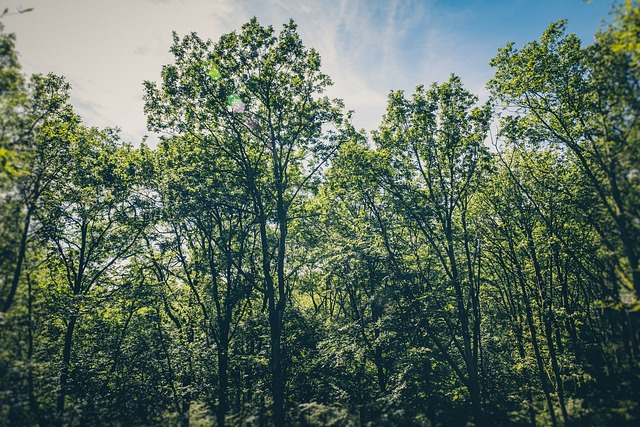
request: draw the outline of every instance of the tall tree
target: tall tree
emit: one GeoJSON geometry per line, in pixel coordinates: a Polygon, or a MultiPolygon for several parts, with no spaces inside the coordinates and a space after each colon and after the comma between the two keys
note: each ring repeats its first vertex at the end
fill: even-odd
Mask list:
{"type": "Polygon", "coordinates": [[[382,178],[383,185],[393,196],[409,227],[417,227],[430,249],[430,254],[440,266],[440,276],[429,278],[440,289],[429,301],[438,308],[437,312],[447,326],[448,338],[441,337],[427,325],[427,332],[469,392],[474,421],[479,425],[484,423],[481,406],[480,369],[479,361],[480,347],[480,280],[478,276],[480,257],[478,241],[471,229],[469,206],[480,183],[487,163],[488,152],[483,143],[488,131],[491,109],[488,104],[476,108],[477,98],[466,90],[457,76],[453,75],[448,81],[440,85],[435,84],[428,90],[418,86],[412,100],[406,100],[402,92],[391,93],[387,112],[375,139],[380,149],[389,152],[391,164],[397,172],[382,178]],[[453,349],[447,347],[445,340],[454,343],[453,349]]]}
{"type": "Polygon", "coordinates": [[[1,290],[3,299],[0,311],[6,312],[11,308],[21,279],[34,219],[39,198],[51,188],[52,184],[61,179],[62,167],[68,159],[69,153],[68,141],[80,121],[73,112],[69,100],[69,84],[62,78],[51,74],[47,76],[37,75],[32,76],[28,84],[22,84],[22,80],[5,70],[7,75],[6,92],[1,95],[3,113],[1,122],[2,134],[0,138],[0,161],[2,165],[0,180],[0,188],[4,211],[2,233],[8,233],[3,241],[11,244],[3,250],[2,264],[11,271],[1,290]]]}
{"type": "MultiPolygon", "coordinates": [[[[246,310],[248,298],[254,290],[257,273],[254,259],[257,234],[249,199],[236,176],[225,173],[232,168],[227,157],[217,157],[214,147],[201,145],[196,139],[185,137],[165,140],[158,149],[157,192],[161,198],[162,220],[158,225],[158,232],[153,238],[154,244],[162,248],[158,258],[152,257],[156,273],[161,280],[164,276],[175,277],[179,286],[188,288],[199,312],[200,324],[187,326],[193,329],[200,327],[215,345],[217,353],[217,390],[213,395],[217,396],[216,410],[218,425],[224,425],[228,409],[229,367],[232,337],[246,310]]],[[[167,301],[166,307],[173,321],[180,330],[184,324],[172,311],[173,302],[167,301]]],[[[169,285],[169,279],[162,281],[169,285]]]]}
{"type": "MultiPolygon", "coordinates": [[[[638,2],[630,1],[617,11],[616,25],[609,25],[599,32],[593,45],[582,48],[579,37],[565,34],[566,21],[560,21],[551,25],[538,41],[530,42],[518,51],[512,43],[501,49],[491,63],[496,69],[495,75],[488,85],[496,98],[517,109],[518,125],[530,133],[536,133],[538,139],[562,146],[587,178],[590,186],[598,197],[598,203],[614,230],[616,250],[619,255],[618,272],[622,292],[634,294],[636,302],[640,297],[640,223],[636,217],[640,208],[638,195],[639,133],[640,91],[640,69],[637,64],[638,44],[629,41],[627,36],[637,32],[638,2]]],[[[586,211],[591,206],[582,206],[586,211]]]]}
{"type": "Polygon", "coordinates": [[[176,63],[164,67],[162,87],[146,82],[146,108],[150,129],[181,135],[188,135],[228,159],[231,168],[227,173],[239,176],[251,202],[251,209],[259,229],[261,286],[269,316],[271,346],[270,363],[272,377],[273,417],[276,426],[285,424],[285,369],[283,365],[282,340],[285,313],[291,289],[287,251],[290,221],[321,168],[335,151],[335,137],[326,129],[325,124],[340,125],[339,104],[319,96],[332,81],[320,71],[320,58],[317,52],[304,47],[292,21],[285,25],[277,36],[272,27],[262,27],[255,18],[242,27],[242,32],[224,35],[214,46],[192,34],[180,39],[175,35],[172,49],[176,63]]]}
{"type": "Polygon", "coordinates": [[[43,242],[48,246],[50,254],[48,263],[52,280],[63,293],[59,296],[65,303],[66,318],[59,377],[59,389],[57,397],[57,422],[60,426],[65,422],[66,404],[72,361],[74,336],[78,323],[90,308],[86,306],[85,300],[96,287],[103,286],[106,279],[116,267],[122,268],[131,254],[146,223],[146,206],[132,191],[136,177],[129,166],[131,162],[131,149],[121,146],[115,133],[79,127],[70,141],[70,155],[63,172],[67,178],[64,182],[57,183],[55,190],[41,199],[38,220],[43,225],[39,233],[43,242]]]}

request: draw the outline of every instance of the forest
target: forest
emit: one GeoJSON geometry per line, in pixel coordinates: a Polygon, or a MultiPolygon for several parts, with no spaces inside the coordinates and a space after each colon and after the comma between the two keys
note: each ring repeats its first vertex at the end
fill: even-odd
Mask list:
{"type": "Polygon", "coordinates": [[[162,67],[157,81],[144,81],[147,128],[161,135],[158,144],[122,141],[116,129],[90,127],[74,111],[64,76],[22,73],[13,33],[0,32],[0,426],[636,426],[640,419],[640,7],[636,0],[616,4],[589,46],[566,30],[566,21],[553,22],[540,37],[519,47],[507,42],[490,62],[495,75],[486,85],[491,95],[483,104],[454,73],[447,81],[416,87],[414,93],[392,90],[378,128],[371,132],[355,129],[343,101],[323,95],[333,82],[322,70],[319,52],[304,45],[292,20],[277,30],[254,19],[214,42],[195,34],[173,35],[173,62],[162,67]]]}

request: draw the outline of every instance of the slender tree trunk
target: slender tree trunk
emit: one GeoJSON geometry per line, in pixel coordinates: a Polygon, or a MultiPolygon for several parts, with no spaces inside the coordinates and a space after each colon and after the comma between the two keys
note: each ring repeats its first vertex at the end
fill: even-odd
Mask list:
{"type": "Polygon", "coordinates": [[[532,344],[538,368],[539,376],[551,420],[554,427],[558,425],[556,418],[554,409],[550,394],[548,379],[540,351],[538,343],[537,333],[535,325],[530,301],[524,280],[521,276],[520,270],[518,280],[520,284],[522,294],[525,305],[525,310],[527,323],[531,337],[532,344]]]}
{"type": "Polygon", "coordinates": [[[480,426],[484,425],[482,412],[477,359],[472,348],[472,339],[467,312],[465,308],[464,299],[459,277],[457,261],[455,255],[453,244],[453,233],[450,226],[451,220],[449,219],[445,231],[448,244],[447,249],[451,272],[452,276],[451,281],[456,294],[457,309],[460,322],[464,348],[464,354],[463,354],[468,376],[467,385],[470,395],[473,418],[476,426],[480,426]]]}
{"type": "MultiPolygon", "coordinates": [[[[537,334],[529,301],[528,300],[528,296],[524,295],[527,321],[530,332],[538,369],[539,375],[552,423],[554,427],[558,425],[557,422],[553,405],[550,395],[548,379],[538,344],[537,334]]],[[[524,286],[523,282],[520,286],[524,286]]]]}
{"type": "Polygon", "coordinates": [[[279,297],[275,307],[275,311],[271,320],[272,368],[273,379],[274,417],[274,423],[276,427],[284,427],[285,423],[285,382],[284,367],[282,363],[282,350],[281,343],[283,328],[283,320],[286,301],[284,278],[284,252],[285,248],[284,241],[286,234],[286,224],[280,223],[281,229],[278,256],[278,290],[279,297]]]}
{"type": "Polygon", "coordinates": [[[28,297],[27,301],[28,307],[28,353],[27,357],[28,359],[28,384],[29,406],[32,417],[36,419],[40,425],[43,424],[37,400],[35,396],[34,379],[33,366],[34,362],[33,357],[34,352],[33,333],[33,303],[32,282],[29,274],[27,272],[28,297]]]}
{"type": "Polygon", "coordinates": [[[65,408],[65,403],[67,395],[67,389],[69,374],[69,369],[74,331],[78,317],[77,314],[73,314],[68,322],[64,341],[62,367],[60,374],[60,387],[57,399],[57,403],[58,425],[61,426],[64,424],[65,408]]]}
{"type": "MultiPolygon", "coordinates": [[[[387,389],[387,373],[383,356],[383,349],[381,345],[379,345],[380,330],[376,325],[373,329],[374,337],[374,342],[372,343],[367,338],[363,327],[362,331],[366,343],[372,349],[374,362],[376,366],[376,374],[379,388],[382,393],[385,393],[387,389]]],[[[383,314],[383,305],[374,299],[371,304],[372,324],[377,325],[383,314]]],[[[374,276],[375,270],[375,266],[369,264],[369,280],[371,284],[376,283],[374,276]]],[[[375,289],[371,289],[372,294],[377,291],[375,289]]]]}
{"type": "Polygon", "coordinates": [[[288,230],[287,225],[287,211],[285,204],[283,192],[282,175],[278,169],[277,162],[274,167],[277,186],[277,220],[279,231],[277,257],[277,293],[278,297],[273,315],[271,317],[271,329],[273,390],[274,406],[273,410],[274,414],[274,423],[276,427],[284,427],[285,423],[285,380],[284,367],[282,363],[282,353],[281,342],[283,330],[283,325],[284,313],[286,306],[286,289],[284,268],[286,248],[286,239],[288,230]]]}
{"type": "Polygon", "coordinates": [[[524,304],[527,323],[531,338],[532,345],[534,350],[534,354],[538,368],[538,372],[552,424],[555,427],[558,425],[553,405],[550,394],[548,379],[539,347],[536,328],[534,321],[531,303],[528,293],[525,278],[522,267],[518,261],[518,254],[515,249],[513,240],[511,236],[507,236],[508,240],[509,250],[512,256],[513,261],[524,304]]]}
{"type": "Polygon", "coordinates": [[[552,295],[547,295],[540,265],[535,248],[531,228],[525,227],[526,229],[528,246],[534,269],[540,299],[544,330],[546,340],[553,371],[556,382],[556,388],[563,421],[565,424],[568,420],[568,413],[565,406],[563,381],[561,375],[556,353],[555,345],[553,341],[553,329],[552,295]]]}
{"type": "Polygon", "coordinates": [[[229,348],[228,329],[225,325],[221,330],[220,335],[220,339],[218,351],[218,378],[219,400],[216,413],[218,427],[223,427],[225,424],[226,416],[228,409],[228,385],[229,381],[228,374],[228,364],[229,356],[228,354],[229,348]]]}
{"type": "Polygon", "coordinates": [[[277,427],[284,427],[285,423],[285,416],[284,405],[285,389],[284,372],[282,363],[281,342],[281,329],[276,324],[277,320],[272,322],[271,337],[272,376],[273,408],[274,425],[277,427]]]}
{"type": "Polygon", "coordinates": [[[472,363],[472,369],[475,383],[477,398],[477,406],[474,410],[476,421],[476,425],[484,425],[483,415],[481,405],[481,387],[479,375],[480,370],[479,357],[481,345],[480,322],[480,300],[479,296],[480,290],[480,253],[479,242],[477,242],[475,256],[478,264],[476,276],[470,249],[469,244],[469,235],[467,227],[466,214],[466,202],[463,207],[461,216],[463,229],[464,243],[467,266],[467,271],[469,286],[469,290],[473,316],[472,319],[471,331],[470,352],[469,356],[472,363]]]}
{"type": "MultiPolygon", "coordinates": [[[[271,382],[273,398],[273,419],[275,427],[284,427],[285,416],[284,411],[284,396],[285,392],[281,348],[282,324],[282,313],[284,306],[284,301],[281,297],[276,303],[276,291],[270,268],[270,254],[266,229],[266,215],[261,212],[260,219],[260,229],[262,252],[262,266],[265,283],[265,290],[268,306],[270,333],[270,364],[272,380],[271,382]]],[[[278,255],[278,276],[280,276],[281,263],[284,259],[284,253],[280,251],[280,246],[284,242],[280,241],[278,255]]]]}
{"type": "Polygon", "coordinates": [[[277,192],[276,199],[276,223],[278,231],[278,244],[276,254],[276,267],[277,283],[275,283],[271,269],[271,252],[267,232],[267,217],[262,201],[262,197],[256,185],[253,174],[250,170],[248,176],[250,189],[253,194],[253,201],[258,214],[259,229],[261,246],[262,270],[264,278],[264,289],[266,302],[268,307],[270,331],[270,357],[271,383],[273,402],[272,412],[275,427],[284,427],[285,423],[285,383],[281,344],[284,312],[286,305],[286,296],[284,266],[287,230],[287,210],[285,206],[281,168],[276,151],[276,142],[272,139],[273,153],[273,172],[277,192]]]}
{"type": "MultiPolygon", "coordinates": [[[[378,383],[379,388],[382,393],[385,393],[387,388],[387,382],[385,364],[383,358],[382,347],[376,344],[374,347],[374,357],[376,368],[378,383]]],[[[375,333],[376,341],[378,340],[379,336],[379,331],[376,327],[375,333]]]]}
{"type": "Polygon", "coordinates": [[[583,354],[575,323],[573,313],[574,315],[574,310],[569,301],[568,274],[566,264],[565,267],[565,272],[562,276],[561,283],[561,297],[562,305],[567,315],[564,322],[565,324],[565,328],[569,335],[572,350],[577,362],[580,363],[583,361],[583,354]]]}
{"type": "Polygon", "coordinates": [[[192,382],[191,373],[188,371],[182,373],[182,390],[184,394],[182,397],[181,411],[180,418],[180,423],[181,427],[189,427],[190,423],[191,392],[189,390],[192,382]]]}
{"type": "MultiPolygon", "coordinates": [[[[520,358],[523,362],[526,360],[526,355],[523,342],[523,337],[522,328],[520,324],[518,324],[515,332],[518,351],[520,358]]],[[[527,386],[527,397],[528,411],[530,423],[532,427],[536,427],[536,415],[532,397],[531,388],[527,386]]],[[[521,316],[518,316],[519,319],[521,316]]]]}
{"type": "Polygon", "coordinates": [[[7,298],[4,303],[2,308],[2,312],[6,313],[10,308],[14,299],[20,279],[23,265],[26,253],[27,241],[32,213],[33,208],[29,207],[26,216],[21,236],[20,244],[12,279],[11,284],[7,298]]]}
{"type": "MultiPolygon", "coordinates": [[[[189,354],[187,358],[188,363],[185,369],[182,370],[181,375],[181,384],[182,388],[181,391],[182,395],[181,400],[180,423],[182,427],[189,427],[190,423],[190,410],[193,397],[191,390],[194,377],[192,360],[192,356],[189,354]]],[[[194,332],[191,325],[185,322],[186,326],[185,331],[187,338],[188,346],[191,347],[194,341],[194,332]]]]}

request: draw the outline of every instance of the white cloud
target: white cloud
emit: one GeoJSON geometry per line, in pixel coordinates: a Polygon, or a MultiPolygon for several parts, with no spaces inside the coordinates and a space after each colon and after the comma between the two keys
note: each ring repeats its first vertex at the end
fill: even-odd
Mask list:
{"type": "MultiPolygon", "coordinates": [[[[169,51],[172,30],[181,35],[194,31],[203,38],[218,39],[222,34],[237,30],[255,14],[262,25],[272,25],[277,30],[292,17],[306,45],[318,49],[323,59],[323,69],[336,83],[327,95],[343,98],[348,108],[356,110],[355,126],[374,129],[384,111],[388,92],[394,88],[411,92],[416,85],[446,80],[451,72],[459,74],[469,89],[486,97],[485,83],[491,73],[487,63],[491,55],[512,37],[491,24],[496,20],[507,25],[509,15],[522,10],[523,4],[505,1],[487,8],[456,7],[434,0],[94,0],[30,0],[28,6],[36,8],[32,13],[4,18],[6,29],[17,33],[19,51],[26,72],[54,72],[66,76],[73,85],[72,100],[88,125],[121,127],[123,137],[138,142],[146,132],[142,96],[142,81],[158,80],[162,65],[173,61],[169,51]],[[484,39],[488,27],[492,38],[484,39]]],[[[8,0],[8,6],[15,9],[24,0],[8,0]]]]}

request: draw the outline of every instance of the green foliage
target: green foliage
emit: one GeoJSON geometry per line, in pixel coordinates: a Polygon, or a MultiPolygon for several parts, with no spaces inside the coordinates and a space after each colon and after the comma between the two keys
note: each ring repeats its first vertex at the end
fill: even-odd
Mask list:
{"type": "Polygon", "coordinates": [[[491,63],[497,70],[489,85],[495,97],[506,104],[517,108],[518,118],[505,127],[509,132],[526,133],[526,137],[537,143],[551,144],[566,154],[584,175],[591,190],[598,195],[600,209],[608,215],[609,226],[615,230],[616,237],[611,236],[619,259],[617,268],[622,287],[625,292],[635,293],[636,301],[640,291],[639,248],[640,224],[634,219],[639,209],[635,172],[638,161],[638,115],[640,94],[638,90],[639,69],[634,65],[633,50],[621,49],[616,40],[624,31],[635,32],[633,18],[637,13],[637,4],[629,2],[618,10],[615,24],[600,31],[593,45],[583,48],[575,35],[565,35],[565,22],[553,23],[539,41],[529,43],[521,50],[516,50],[511,43],[501,50],[491,63]]]}
{"type": "Polygon", "coordinates": [[[352,127],[340,101],[322,96],[331,81],[321,70],[319,53],[304,46],[291,20],[278,33],[254,19],[214,43],[193,34],[173,36],[173,63],[163,66],[160,83],[145,82],[145,109],[150,129],[164,133],[157,147],[124,144],[114,130],[84,127],[69,103],[69,84],[56,75],[22,76],[12,35],[0,34],[0,319],[0,425],[290,425],[294,426],[583,425],[635,425],[640,417],[640,321],[638,317],[640,210],[638,126],[638,3],[630,0],[616,6],[612,23],[599,30],[594,44],[586,47],[559,22],[522,48],[508,43],[493,60],[492,101],[481,106],[455,74],[447,82],[418,87],[410,97],[400,90],[389,93],[387,112],[371,138],[352,127]],[[497,116],[499,129],[488,148],[489,124],[497,116]]]}

